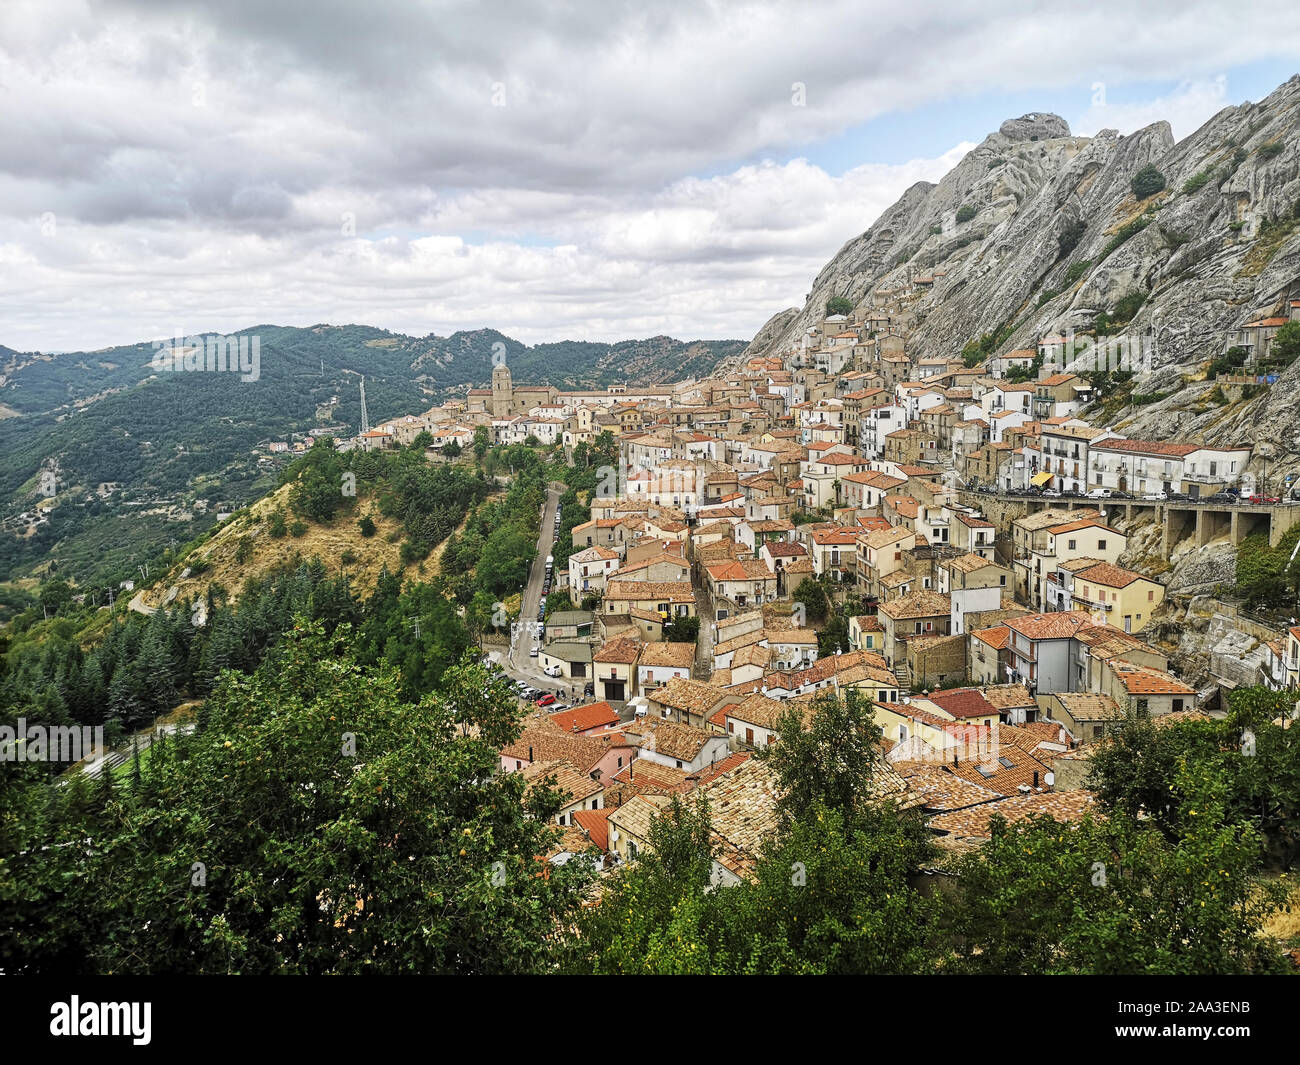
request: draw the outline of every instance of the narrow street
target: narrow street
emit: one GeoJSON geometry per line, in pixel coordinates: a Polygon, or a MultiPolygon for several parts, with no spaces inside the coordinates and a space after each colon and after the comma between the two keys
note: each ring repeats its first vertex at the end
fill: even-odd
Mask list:
{"type": "MultiPolygon", "coordinates": [[[[503,666],[511,677],[545,690],[567,693],[574,684],[565,678],[548,678],[543,675],[539,658],[531,657],[529,651],[537,642],[535,635],[538,609],[543,600],[542,591],[545,575],[545,558],[553,553],[555,514],[564,486],[553,485],[549,488],[545,508],[541,517],[538,539],[528,581],[522,597],[520,616],[512,628],[511,643],[503,666]]],[[[582,688],[579,684],[577,691],[580,701],[582,688]]],[[[571,701],[566,694],[560,701],[571,701]]]]}
{"type": "Polygon", "coordinates": [[[715,615],[711,598],[702,578],[696,573],[693,579],[693,587],[696,610],[699,621],[699,634],[697,638],[695,676],[701,678],[708,678],[713,670],[713,655],[715,615]]]}

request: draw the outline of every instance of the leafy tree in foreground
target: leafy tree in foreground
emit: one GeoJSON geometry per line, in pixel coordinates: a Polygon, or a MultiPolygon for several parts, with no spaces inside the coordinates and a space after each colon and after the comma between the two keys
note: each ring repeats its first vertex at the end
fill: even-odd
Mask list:
{"type": "Polygon", "coordinates": [[[1280,972],[1282,955],[1277,943],[1261,935],[1262,923],[1286,898],[1286,882],[1258,880],[1259,833],[1249,826],[1224,824],[1223,786],[1204,765],[1180,769],[1178,787],[1192,798],[1174,841],[1120,812],[1067,826],[1043,816],[1011,826],[995,817],[991,842],[961,860],[957,868],[959,890],[953,912],[958,947],[948,965],[954,971],[993,974],[1226,974],[1280,972]]]}
{"type": "Polygon", "coordinates": [[[556,793],[538,788],[526,797],[521,776],[497,773],[499,745],[519,734],[518,704],[479,668],[465,664],[447,670],[440,694],[403,705],[391,669],[361,669],[348,652],[348,626],[327,638],[317,625],[298,630],[251,678],[228,675],[207,705],[203,731],[152,749],[137,795],[127,787],[101,799],[82,787],[22,793],[45,840],[91,839],[94,845],[37,848],[29,835],[19,856],[8,836],[3,860],[22,863],[24,895],[0,891],[0,928],[20,927],[19,918],[32,908],[53,914],[33,935],[3,938],[5,968],[11,971],[218,973],[488,973],[545,969],[556,923],[570,921],[591,878],[588,865],[578,860],[557,867],[541,859],[555,840],[556,793]]]}
{"type": "Polygon", "coordinates": [[[780,806],[787,820],[796,820],[818,805],[843,813],[851,821],[873,803],[872,780],[875,767],[880,763],[880,728],[875,723],[871,699],[852,687],[838,693],[826,693],[811,703],[811,714],[806,717],[807,704],[789,704],[776,725],[781,740],[760,750],[759,756],[769,763],[779,782],[780,806]]]}

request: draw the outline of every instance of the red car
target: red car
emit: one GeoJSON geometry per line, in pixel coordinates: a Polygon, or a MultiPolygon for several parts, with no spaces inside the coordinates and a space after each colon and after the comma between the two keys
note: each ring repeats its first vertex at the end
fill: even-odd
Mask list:
{"type": "Polygon", "coordinates": [[[1276,504],[1281,501],[1278,497],[1267,495],[1253,495],[1249,497],[1248,502],[1252,504],[1276,504]]]}
{"type": "Polygon", "coordinates": [[[553,693],[545,693],[536,700],[536,704],[539,706],[548,706],[556,702],[558,697],[553,693]]]}

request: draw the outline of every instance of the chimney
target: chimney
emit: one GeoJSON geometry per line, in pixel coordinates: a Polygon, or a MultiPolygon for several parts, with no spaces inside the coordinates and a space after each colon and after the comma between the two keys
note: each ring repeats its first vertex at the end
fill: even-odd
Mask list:
{"type": "Polygon", "coordinates": [[[1038,790],[1039,784],[1039,773],[1036,769],[1033,773],[1033,788],[1038,790]]]}
{"type": "Polygon", "coordinates": [[[533,746],[529,745],[529,754],[528,756],[530,763],[534,761],[534,751],[533,746]]]}

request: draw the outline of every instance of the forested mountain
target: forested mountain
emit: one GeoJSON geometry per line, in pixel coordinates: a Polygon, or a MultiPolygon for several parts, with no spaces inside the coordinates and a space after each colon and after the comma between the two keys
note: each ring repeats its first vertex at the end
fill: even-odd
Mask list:
{"type": "Polygon", "coordinates": [[[256,381],[234,372],[157,372],[152,366],[154,343],[58,355],[26,354],[0,349],[0,428],[0,511],[11,519],[0,541],[0,580],[50,560],[84,570],[110,558],[122,563],[148,557],[161,543],[188,539],[211,524],[211,513],[245,504],[274,486],[273,472],[259,466],[254,450],[259,444],[335,424],[350,436],[360,425],[360,380],[364,374],[371,422],[424,410],[443,399],[490,382],[493,355],[504,347],[516,384],[544,383],[563,388],[596,387],[620,381],[651,383],[708,373],[718,361],[743,349],[743,341],[682,341],[661,337],[610,344],[570,341],[529,347],[492,329],[416,338],[363,326],[293,328],[259,325],[235,335],[260,338],[256,381]],[[42,472],[55,490],[47,521],[33,525],[14,518],[42,501],[42,472]],[[95,490],[104,483],[117,486],[102,500],[95,490]]]}

